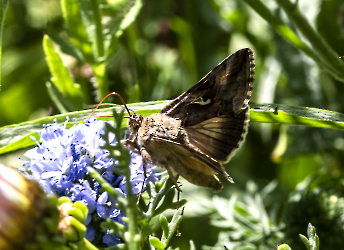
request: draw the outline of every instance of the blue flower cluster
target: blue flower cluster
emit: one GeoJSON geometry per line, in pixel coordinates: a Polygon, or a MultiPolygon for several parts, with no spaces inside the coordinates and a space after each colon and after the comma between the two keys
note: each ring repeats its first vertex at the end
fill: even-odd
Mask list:
{"type": "MultiPolygon", "coordinates": [[[[114,174],[113,170],[118,164],[115,159],[108,158],[109,153],[105,150],[100,148],[106,143],[101,136],[104,132],[105,121],[99,121],[94,118],[83,123],[75,124],[69,129],[66,128],[68,118],[64,125],[56,123],[45,125],[43,129],[40,133],[40,139],[41,143],[37,143],[36,147],[27,151],[24,156],[31,160],[24,163],[27,168],[27,175],[32,178],[38,181],[48,195],[66,196],[70,197],[72,201],[82,201],[87,205],[89,213],[87,220],[87,231],[86,238],[92,242],[100,233],[100,218],[110,218],[120,223],[124,224],[121,219],[124,215],[120,210],[115,207],[116,201],[105,192],[101,192],[101,188],[98,182],[92,179],[88,173],[87,167],[91,166],[101,173],[103,178],[114,187],[120,193],[126,197],[125,177],[114,174]]],[[[130,167],[131,175],[130,180],[133,187],[132,193],[137,194],[141,191],[144,179],[144,175],[141,156],[137,154],[131,153],[131,160],[130,167]]],[[[102,237],[103,242],[110,246],[120,243],[118,236],[106,232],[102,237]]],[[[149,180],[154,182],[158,179],[152,172],[151,168],[146,170],[149,180]]],[[[115,136],[109,133],[109,140],[115,144],[117,143],[115,136]]]]}

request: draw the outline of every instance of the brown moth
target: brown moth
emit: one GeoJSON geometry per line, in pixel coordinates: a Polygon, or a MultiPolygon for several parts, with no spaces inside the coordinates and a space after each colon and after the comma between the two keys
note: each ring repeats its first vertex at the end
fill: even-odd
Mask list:
{"type": "Polygon", "coordinates": [[[227,174],[221,163],[227,162],[232,154],[243,140],[246,133],[249,107],[248,103],[252,93],[254,78],[254,54],[251,49],[245,48],[235,52],[225,59],[190,89],[175,99],[158,113],[145,117],[131,112],[128,123],[130,135],[126,145],[131,149],[141,154],[144,166],[149,163],[159,166],[165,167],[175,184],[177,179],[174,175],[173,171],[195,185],[206,187],[218,192],[223,186],[215,174],[220,174],[232,183],[232,178],[227,174]]]}

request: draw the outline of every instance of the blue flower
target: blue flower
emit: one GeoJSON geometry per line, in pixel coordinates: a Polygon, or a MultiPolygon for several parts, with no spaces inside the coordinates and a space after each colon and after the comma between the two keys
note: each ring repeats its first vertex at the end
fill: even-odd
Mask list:
{"type": "MultiPolygon", "coordinates": [[[[101,219],[92,219],[96,216],[103,219],[110,218],[123,224],[121,219],[124,215],[119,209],[115,207],[116,200],[106,192],[102,192],[99,183],[93,180],[88,174],[87,167],[93,167],[99,171],[104,179],[114,187],[120,193],[126,197],[125,177],[114,174],[113,169],[116,168],[117,161],[108,157],[109,155],[108,151],[101,148],[105,143],[101,136],[104,132],[104,128],[105,122],[94,119],[86,121],[85,123],[74,124],[71,128],[67,129],[68,118],[64,125],[56,123],[45,125],[40,134],[40,139],[41,143],[36,142],[38,146],[28,151],[23,155],[31,160],[24,163],[27,168],[27,175],[38,181],[48,195],[66,196],[70,197],[73,202],[78,201],[82,201],[87,205],[89,214],[86,222],[87,228],[86,238],[92,242],[98,234],[96,230],[100,230],[101,219]]],[[[144,173],[142,165],[142,157],[137,154],[131,153],[131,161],[130,168],[131,174],[130,178],[133,188],[132,192],[137,195],[141,190],[144,179],[144,173]]],[[[110,246],[120,243],[119,237],[106,232],[103,236],[103,242],[110,246]]],[[[153,173],[151,168],[147,168],[147,175],[149,180],[155,182],[158,177],[153,173]]],[[[117,142],[113,134],[109,134],[109,140],[115,145],[117,142]]]]}

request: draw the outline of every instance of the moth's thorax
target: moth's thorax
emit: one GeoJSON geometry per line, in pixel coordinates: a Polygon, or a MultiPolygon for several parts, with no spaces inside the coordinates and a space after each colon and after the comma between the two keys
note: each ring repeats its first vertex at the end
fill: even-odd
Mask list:
{"type": "Polygon", "coordinates": [[[176,142],[179,138],[183,138],[185,134],[182,125],[182,121],[176,118],[171,117],[167,115],[159,113],[157,113],[143,118],[142,126],[138,129],[138,142],[140,146],[142,146],[151,139],[154,138],[165,139],[176,142]]]}

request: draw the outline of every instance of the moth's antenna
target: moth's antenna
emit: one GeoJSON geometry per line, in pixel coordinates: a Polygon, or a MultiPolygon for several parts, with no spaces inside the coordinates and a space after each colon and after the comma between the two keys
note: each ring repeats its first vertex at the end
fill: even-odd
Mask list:
{"type": "Polygon", "coordinates": [[[123,99],[118,93],[114,92],[110,93],[103,98],[99,103],[94,110],[91,115],[91,117],[94,113],[106,98],[112,95],[114,95],[118,96],[121,100],[129,115],[130,117],[130,112],[126,104],[123,99]]]}

